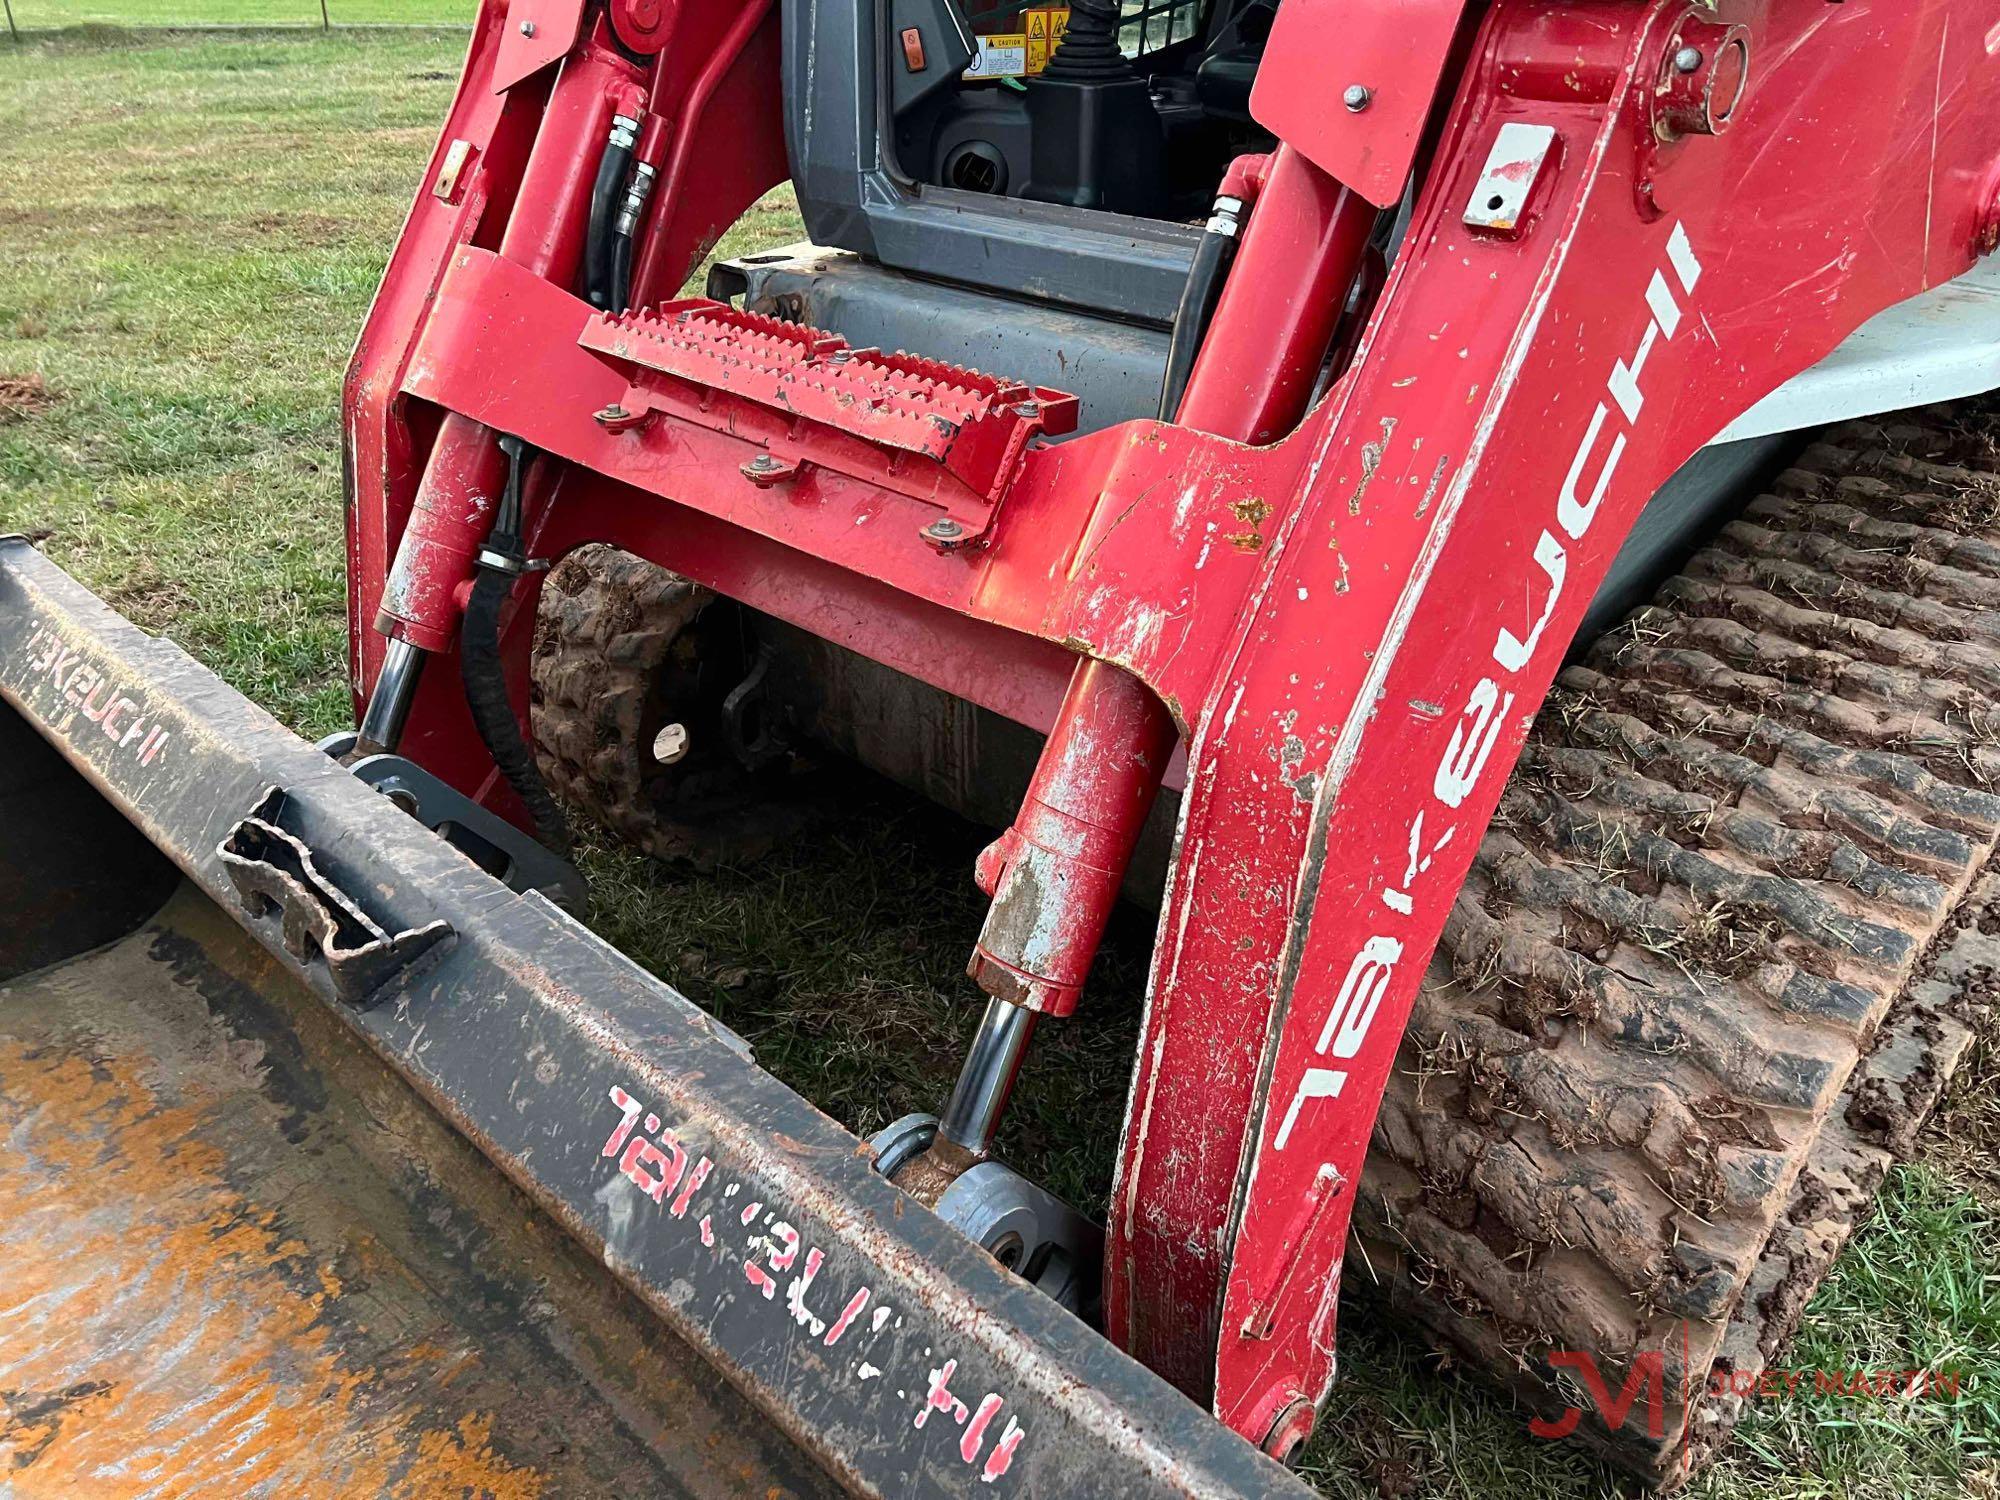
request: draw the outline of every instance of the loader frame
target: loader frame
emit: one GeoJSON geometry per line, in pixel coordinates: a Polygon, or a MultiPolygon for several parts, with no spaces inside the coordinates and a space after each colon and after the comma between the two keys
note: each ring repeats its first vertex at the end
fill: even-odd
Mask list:
{"type": "MultiPolygon", "coordinates": [[[[1184,736],[1186,786],[1108,1226],[1106,1308],[1110,1338],[1272,1452],[1295,1450],[1334,1374],[1333,1323],[1350,1207],[1390,1064],[1422,975],[1526,731],[1612,558],[1646,501],[1695,450],[1876,312],[1962,274],[1994,241],[2000,69],[1989,15],[1962,0],[1722,0],[1714,6],[1617,0],[1288,1],[1255,101],[1286,159],[1253,209],[1243,254],[1264,266],[1311,265],[1328,182],[1388,206],[1414,181],[1410,225],[1350,365],[1297,428],[1254,446],[1181,425],[1136,421],[1024,453],[966,544],[939,545],[937,500],[811,422],[718,419],[710,393],[649,378],[580,298],[496,251],[542,113],[593,48],[581,0],[487,0],[445,130],[356,351],[346,390],[353,687],[358,709],[381,668],[383,592],[443,413],[516,436],[546,457],[529,481],[533,552],[553,558],[593,540],[629,550],[752,607],[1040,730],[1053,725],[1078,658],[1113,663],[1152,690],[1184,736]],[[1332,108],[1326,59],[1371,87],[1376,108],[1332,108]],[[1743,64],[1742,79],[1675,66],[1693,46],[1743,64]]],[[[648,107],[671,122],[672,146],[636,268],[639,306],[664,301],[742,209],[787,175],[777,10],[767,0],[683,7],[648,107]]],[[[447,670],[419,689],[403,750],[468,793],[509,805],[447,670]]],[[[1226,293],[1204,350],[1210,382],[1260,390],[1277,372],[1224,362],[1261,347],[1259,318],[1347,288],[1267,280],[1226,293]]],[[[525,578],[503,643],[523,708],[537,575],[525,578]]],[[[735,1369],[753,1370],[759,1345],[723,1338],[735,1369]]],[[[613,104],[607,91],[577,136],[592,141],[613,104]]],[[[714,1047],[695,1020],[671,1046],[714,1047]]]]}

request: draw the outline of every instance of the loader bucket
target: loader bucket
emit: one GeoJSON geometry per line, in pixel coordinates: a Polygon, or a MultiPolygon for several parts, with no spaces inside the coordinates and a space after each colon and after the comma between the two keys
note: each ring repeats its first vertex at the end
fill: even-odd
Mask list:
{"type": "Polygon", "coordinates": [[[174,1491],[230,1482],[248,1493],[804,1495],[842,1487],[882,1495],[1305,1495],[1297,1481],[880,1178],[862,1144],[759,1069],[741,1041],[538,895],[517,895],[187,657],[129,624],[20,539],[0,540],[0,1269],[0,1448],[13,1493],[58,1493],[93,1475],[174,1491]]]}

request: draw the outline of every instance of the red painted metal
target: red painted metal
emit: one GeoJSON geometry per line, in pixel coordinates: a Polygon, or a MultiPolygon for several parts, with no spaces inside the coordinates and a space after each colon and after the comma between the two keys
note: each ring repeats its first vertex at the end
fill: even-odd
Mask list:
{"type": "Polygon", "coordinates": [[[1221,1417],[1255,1440],[1299,1398],[1317,1402],[1331,1377],[1335,1296],[1352,1193],[1400,1029],[1484,824],[1577,620],[1641,504],[1694,449],[1767,390],[1820,357],[1870,312],[1966,269],[2000,128],[1981,104],[2000,82],[1977,19],[1950,3],[1872,10],[1777,1],[1724,8],[1762,61],[1730,131],[1653,152],[1642,100],[1674,14],[1621,5],[1509,4],[1493,9],[1393,277],[1349,383],[1324,413],[1313,477],[1201,713],[1111,1225],[1112,1332],[1158,1369],[1213,1397],[1221,1417]],[[1552,124],[1562,149],[1545,212],[1518,241],[1472,235],[1461,216],[1501,122],[1552,124]],[[1636,178],[1643,167],[1659,216],[1648,219],[1636,178]]]}
{"type": "Polygon", "coordinates": [[[1055,1015],[1072,1014],[1178,738],[1177,727],[1157,698],[1131,674],[1107,663],[1087,659],[1077,670],[1011,829],[979,856],[977,882],[993,900],[968,971],[984,991],[1011,1003],[1055,1015]]]}
{"type": "Polygon", "coordinates": [[[1217,197],[1230,197],[1248,205],[1253,203],[1267,180],[1273,158],[1270,153],[1240,155],[1232,159],[1217,189],[1217,197]]]}
{"type": "Polygon", "coordinates": [[[504,26],[500,32],[491,86],[497,93],[506,91],[569,55],[582,33],[585,0],[511,0],[505,9],[504,26]]]}
{"type": "Polygon", "coordinates": [[[1317,380],[1376,217],[1375,206],[1328,176],[1289,145],[1281,145],[1261,179],[1244,241],[1196,363],[1177,418],[1181,425],[1254,443],[1267,443],[1292,430],[1302,412],[1317,380]]]}
{"type": "MultiPolygon", "coordinates": [[[[1079,667],[1044,749],[1022,808],[1008,832],[981,855],[978,881],[993,900],[968,971],[988,994],[1060,1016],[1073,1012],[1178,735],[1166,707],[1138,678],[1119,667],[1087,658],[1079,667]]],[[[1223,191],[1255,202],[1251,230],[1230,286],[1242,304],[1205,341],[1179,408],[1181,423],[1255,441],[1290,429],[1304,410],[1361,255],[1374,214],[1283,146],[1274,158],[1240,157],[1225,174],[1223,191]],[[1270,324],[1250,321],[1268,310],[1278,314],[1270,324]]]]}
{"type": "Polygon", "coordinates": [[[744,437],[756,432],[765,450],[746,460],[741,472],[763,488],[795,478],[807,463],[824,463],[944,510],[923,528],[927,539],[946,550],[972,543],[986,531],[1031,439],[1074,431],[1079,410],[1076,397],[911,355],[853,348],[836,336],[704,299],[688,299],[630,315],[593,317],[579,338],[583,346],[633,371],[633,382],[616,404],[597,415],[601,424],[616,432],[643,426],[656,412],[744,437]]]}
{"type": "Polygon", "coordinates": [[[779,30],[776,0],[742,0],[737,4],[706,4],[684,7],[674,45],[661,52],[655,75],[655,109],[674,122],[673,146],[654,195],[657,208],[646,221],[635,254],[633,293],[635,305],[644,306],[673,296],[695,264],[762,193],[786,179],[789,169],[778,86],[779,30]]]}
{"type": "MultiPolygon", "coordinates": [[[[447,414],[433,449],[378,610],[377,628],[433,653],[444,650],[455,636],[461,601],[457,595],[489,530],[507,465],[492,432],[461,413],[447,414]]],[[[596,165],[613,113],[641,110],[638,70],[608,45],[587,45],[566,65],[553,91],[497,254],[543,283],[566,286],[574,281],[580,262],[596,165]]]]}
{"type": "MultiPolygon", "coordinates": [[[[1259,496],[1291,494],[1310,447],[1299,438],[1263,451],[1154,423],[1133,423],[1027,452],[984,545],[943,553],[921,534],[938,513],[934,504],[850,474],[866,444],[836,432],[800,451],[814,460],[791,482],[773,488],[744,475],[743,466],[768,451],[763,429],[724,432],[665,410],[635,430],[611,431],[596,415],[625,397],[628,377],[577,342],[593,313],[586,303],[491,253],[467,247],[441,279],[404,382],[407,393],[515,435],[543,452],[961,613],[1120,664],[1148,683],[1181,723],[1184,703],[1206,691],[1221,636],[1196,624],[1235,609],[1258,572],[1272,506],[1259,496]]],[[[646,508],[627,499],[622,510],[588,518],[589,529],[612,541],[646,523],[646,508]]]]}
{"type": "MultiPolygon", "coordinates": [[[[357,683],[380,647],[365,629],[426,464],[454,466],[460,422],[517,434],[538,451],[532,535],[544,556],[589,539],[627,547],[780,617],[1034,725],[1062,724],[1024,827],[1045,847],[1122,828],[1150,786],[1168,718],[1188,737],[1188,783],[1108,1233],[1108,1331],[1251,1438],[1297,1437],[1330,1378],[1334,1297],[1352,1194],[1399,1029],[1512,758],[1585,604],[1642,503],[1700,443],[1879,309],[1962,272],[1991,232],[2000,129],[1987,15],[1968,0],[1829,6],[1822,0],[1724,0],[1713,12],[1606,0],[1496,0],[1444,83],[1410,228],[1349,369],[1305,415],[1383,188],[1328,175],[1308,117],[1332,107],[1325,68],[1273,73],[1289,122],[1177,426],[1142,421],[1021,453],[976,545],[941,552],[921,535],[939,510],[846,422],[800,421],[759,399],[720,424],[683,372],[641,385],[662,398],[641,427],[598,422],[635,378],[579,342],[592,318],[555,253],[540,270],[503,255],[500,224],[549,211],[572,189],[528,170],[530,144],[557,127],[545,70],[496,95],[501,8],[484,8],[445,136],[469,143],[469,175],[451,202],[419,197],[348,379],[351,546],[357,683]],[[1657,129],[1664,49],[1689,17],[1744,39],[1750,81],[1721,134],[1657,129]],[[1555,130],[1533,206],[1509,236],[1466,227],[1468,197],[1505,122],[1555,130]],[[1100,779],[1083,749],[1101,707],[1144,771],[1100,779]],[[751,471],[773,454],[790,477],[751,471]]],[[[770,0],[688,7],[653,72],[654,146],[667,162],[640,258],[641,295],[674,294],[703,247],[784,171],[770,0]]],[[[492,780],[449,671],[431,671],[418,696],[405,749],[468,791],[492,780]]],[[[1079,921],[1027,971],[1052,1009],[1072,1003],[1096,928],[1079,921]]],[[[522,692],[533,585],[524,585],[503,649],[522,692]]],[[[1019,842],[986,863],[997,886],[1019,842]]],[[[602,133],[576,131],[591,168],[602,133]]],[[[1095,891],[1103,852],[1077,866],[1095,891]]]]}
{"type": "Polygon", "coordinates": [[[1290,0],[1278,9],[1252,92],[1250,109],[1255,120],[1329,176],[1377,207],[1387,207],[1402,198],[1466,5],[1464,0],[1290,0]]]}
{"type": "Polygon", "coordinates": [[[669,45],[686,0],[610,0],[608,11],[612,28],[619,40],[632,50],[644,54],[654,54],[669,45]]]}

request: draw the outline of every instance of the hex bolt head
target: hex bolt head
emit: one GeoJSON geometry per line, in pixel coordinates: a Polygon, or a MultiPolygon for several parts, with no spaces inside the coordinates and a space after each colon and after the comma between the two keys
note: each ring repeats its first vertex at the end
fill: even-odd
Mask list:
{"type": "Polygon", "coordinates": [[[520,34],[531,39],[536,33],[536,26],[534,22],[524,20],[519,27],[520,34]]]}
{"type": "Polygon", "coordinates": [[[932,541],[941,542],[949,542],[961,537],[963,528],[957,521],[946,516],[932,523],[924,529],[923,535],[932,541]]]}
{"type": "Polygon", "coordinates": [[[1347,86],[1342,95],[1343,104],[1351,112],[1358,113],[1368,108],[1372,100],[1372,92],[1366,85],[1355,83],[1347,86]]]}
{"type": "Polygon", "coordinates": [[[1689,45],[1680,48],[1674,55],[1673,65],[1677,71],[1683,74],[1692,74],[1703,65],[1704,55],[1700,48],[1689,45]]]}

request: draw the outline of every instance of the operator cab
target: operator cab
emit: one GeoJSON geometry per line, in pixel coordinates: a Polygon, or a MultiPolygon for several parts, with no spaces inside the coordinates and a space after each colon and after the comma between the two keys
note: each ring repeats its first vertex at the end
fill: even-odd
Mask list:
{"type": "Polygon", "coordinates": [[[1275,0],[1150,0],[1136,7],[1095,0],[1076,5],[1019,5],[993,0],[898,0],[890,7],[898,28],[889,64],[895,162],[909,180],[923,186],[1164,220],[1191,220],[1205,214],[1223,171],[1234,154],[1266,148],[1270,139],[1251,122],[1248,98],[1275,9],[1275,0]]]}
{"type": "Polygon", "coordinates": [[[1082,399],[1081,432],[1156,413],[1174,318],[1217,186],[1232,158],[1275,145],[1251,119],[1248,99],[1278,0],[1071,0],[1070,4],[1021,4],[1011,0],[784,0],[786,133],[799,205],[811,243],[723,263],[711,278],[710,294],[838,333],[856,345],[903,349],[1072,391],[1082,399]]]}

